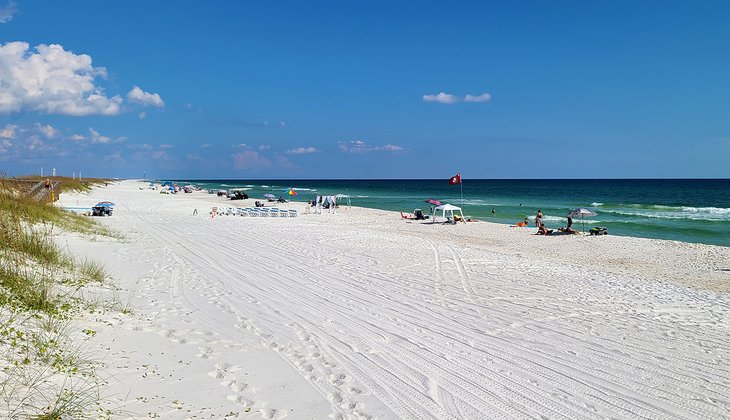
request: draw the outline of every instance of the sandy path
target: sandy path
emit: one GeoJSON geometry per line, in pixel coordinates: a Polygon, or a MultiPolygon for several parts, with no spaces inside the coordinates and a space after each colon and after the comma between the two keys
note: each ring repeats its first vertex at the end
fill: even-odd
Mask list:
{"type": "MultiPolygon", "coordinates": [[[[169,398],[186,401],[192,413],[206,414],[205,403],[223,412],[240,408],[271,418],[369,418],[471,419],[482,418],[730,418],[730,297],[728,293],[730,258],[728,248],[629,238],[535,237],[527,230],[483,223],[452,226],[406,223],[388,212],[353,208],[334,215],[302,215],[296,218],[209,217],[209,206],[229,203],[200,193],[172,196],[137,190],[137,184],[126,182],[84,196],[65,197],[67,205],[84,204],[102,197],[118,202],[114,216],[102,221],[129,234],[130,244],[111,245],[117,280],[134,292],[138,313],[103,334],[126,356],[120,336],[153,334],[162,340],[153,346],[183,355],[195,353],[188,367],[176,373],[184,385],[159,402],[156,411],[172,415],[169,398]],[[210,390],[202,397],[193,395],[199,389],[210,390]],[[194,207],[202,213],[192,217],[194,207]]],[[[145,392],[161,384],[129,376],[145,392]]],[[[149,410],[153,404],[125,401],[130,411],[149,410]]]]}

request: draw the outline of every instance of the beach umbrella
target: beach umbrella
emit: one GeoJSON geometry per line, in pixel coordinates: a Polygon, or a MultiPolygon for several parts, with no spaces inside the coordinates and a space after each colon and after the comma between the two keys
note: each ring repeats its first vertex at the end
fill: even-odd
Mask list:
{"type": "Polygon", "coordinates": [[[266,198],[275,199],[276,197],[275,195],[268,193],[269,194],[264,194],[265,199],[266,198]]]}
{"type": "Polygon", "coordinates": [[[440,206],[443,204],[439,201],[431,198],[432,199],[428,199],[424,201],[427,203],[436,206],[440,206]]]}
{"type": "Polygon", "coordinates": [[[109,201],[103,201],[96,204],[95,207],[111,207],[115,204],[109,201]]]}
{"type": "Polygon", "coordinates": [[[584,217],[588,217],[597,216],[597,213],[587,208],[576,208],[567,214],[566,217],[568,217],[575,218],[580,217],[581,220],[583,233],[584,233],[584,224],[583,219],[584,217]]]}
{"type": "Polygon", "coordinates": [[[289,189],[287,193],[288,195],[292,195],[296,196],[297,194],[297,192],[292,189],[289,189]]]}

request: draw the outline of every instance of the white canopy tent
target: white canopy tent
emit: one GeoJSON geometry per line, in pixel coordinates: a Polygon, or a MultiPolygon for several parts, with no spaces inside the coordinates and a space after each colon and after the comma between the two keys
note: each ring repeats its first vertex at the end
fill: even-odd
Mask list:
{"type": "Polygon", "coordinates": [[[457,210],[461,218],[461,220],[465,220],[462,212],[461,208],[447,203],[440,206],[435,207],[432,214],[432,223],[435,223],[435,219],[437,216],[439,211],[441,211],[441,217],[445,218],[449,218],[454,219],[454,212],[457,210]]]}
{"type": "Polygon", "coordinates": [[[351,206],[351,200],[349,195],[342,194],[338,194],[335,196],[337,200],[341,202],[346,201],[349,209],[351,206]]]}

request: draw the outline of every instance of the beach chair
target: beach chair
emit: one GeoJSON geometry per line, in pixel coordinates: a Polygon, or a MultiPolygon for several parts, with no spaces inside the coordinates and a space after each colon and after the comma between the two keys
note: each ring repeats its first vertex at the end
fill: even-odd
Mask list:
{"type": "Polygon", "coordinates": [[[288,216],[291,217],[297,217],[298,215],[298,211],[295,209],[292,209],[288,210],[288,216]]]}

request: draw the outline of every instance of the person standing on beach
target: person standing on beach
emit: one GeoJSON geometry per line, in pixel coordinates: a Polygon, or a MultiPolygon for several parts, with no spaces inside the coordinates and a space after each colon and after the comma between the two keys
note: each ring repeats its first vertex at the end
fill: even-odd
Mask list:
{"type": "Polygon", "coordinates": [[[537,214],[535,220],[535,225],[538,229],[543,226],[543,214],[540,209],[537,212],[537,214]]]}

